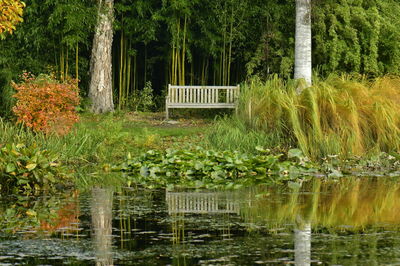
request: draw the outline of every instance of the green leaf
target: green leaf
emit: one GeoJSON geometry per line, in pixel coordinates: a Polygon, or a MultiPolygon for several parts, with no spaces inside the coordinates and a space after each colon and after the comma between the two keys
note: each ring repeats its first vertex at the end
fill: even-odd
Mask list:
{"type": "Polygon", "coordinates": [[[30,209],[26,211],[26,214],[29,216],[36,216],[37,215],[36,211],[30,209]]]}
{"type": "Polygon", "coordinates": [[[299,158],[299,159],[304,157],[303,152],[299,149],[290,149],[288,152],[288,158],[299,158]]]}
{"type": "Polygon", "coordinates": [[[140,175],[144,177],[145,177],[149,176],[149,169],[147,167],[143,166],[142,166],[140,170],[140,175]]]}
{"type": "Polygon", "coordinates": [[[12,163],[8,163],[5,170],[7,172],[5,173],[10,173],[15,171],[16,169],[15,165],[12,163]]]}
{"type": "Polygon", "coordinates": [[[32,164],[25,165],[27,166],[25,168],[30,171],[31,171],[36,168],[37,164],[36,163],[32,163],[32,164]]]}
{"type": "Polygon", "coordinates": [[[196,170],[199,170],[203,168],[204,166],[204,164],[200,162],[196,161],[194,167],[196,170]]]}
{"type": "Polygon", "coordinates": [[[261,146],[256,146],[255,149],[260,152],[263,153],[269,153],[270,151],[270,149],[265,149],[261,146]]]}
{"type": "Polygon", "coordinates": [[[19,149],[26,147],[25,146],[25,144],[20,143],[15,146],[18,150],[19,149]]]}
{"type": "Polygon", "coordinates": [[[56,181],[53,174],[52,173],[48,173],[46,176],[46,177],[50,182],[55,183],[56,181]]]}

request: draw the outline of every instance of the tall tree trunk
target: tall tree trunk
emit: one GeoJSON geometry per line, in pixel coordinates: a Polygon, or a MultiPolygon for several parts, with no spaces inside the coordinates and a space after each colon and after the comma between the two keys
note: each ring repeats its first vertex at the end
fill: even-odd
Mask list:
{"type": "Polygon", "coordinates": [[[113,20],[113,0],[98,0],[98,18],[93,44],[90,68],[91,80],[89,90],[89,97],[92,102],[91,111],[95,113],[100,113],[109,112],[114,110],[112,91],[112,57],[111,55],[113,35],[113,30],[112,26],[113,20]]]}
{"type": "MultiPolygon", "coordinates": [[[[295,44],[295,64],[294,79],[304,79],[307,86],[311,86],[312,80],[312,74],[311,53],[312,49],[311,44],[311,0],[296,0],[296,21],[295,44]]],[[[304,86],[299,87],[297,92],[300,94],[304,86]]]]}

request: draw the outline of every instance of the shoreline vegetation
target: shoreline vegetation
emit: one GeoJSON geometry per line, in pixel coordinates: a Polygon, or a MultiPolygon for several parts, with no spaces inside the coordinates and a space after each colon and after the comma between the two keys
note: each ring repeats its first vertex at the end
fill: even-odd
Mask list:
{"type": "Polygon", "coordinates": [[[296,83],[274,77],[265,82],[253,78],[244,86],[237,115],[223,115],[216,118],[188,119],[178,118],[191,116],[187,110],[179,114],[174,124],[163,120],[162,113],[141,113],[117,112],[104,115],[81,113],[80,120],[68,134],[62,136],[32,131],[20,124],[16,125],[11,121],[0,119],[0,148],[2,153],[0,164],[2,174],[1,191],[35,193],[43,189],[60,189],[71,186],[86,188],[97,184],[138,185],[148,187],[237,188],[254,184],[284,182],[295,183],[313,177],[335,179],[350,176],[400,176],[400,156],[397,151],[400,146],[399,122],[400,102],[400,81],[398,77],[384,77],[369,81],[365,77],[331,76],[324,80],[319,80],[299,96],[295,96],[296,83]]]}

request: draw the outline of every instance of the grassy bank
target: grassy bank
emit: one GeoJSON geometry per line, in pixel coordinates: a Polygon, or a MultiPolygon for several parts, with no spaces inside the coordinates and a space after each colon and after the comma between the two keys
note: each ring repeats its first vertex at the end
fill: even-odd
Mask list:
{"type": "Polygon", "coordinates": [[[69,169],[76,178],[74,183],[79,187],[87,187],[91,185],[132,181],[160,185],[178,184],[183,186],[222,185],[226,183],[247,185],[252,182],[261,183],[271,179],[283,181],[302,179],[306,176],[323,176],[329,178],[339,178],[346,174],[361,176],[376,174],[400,175],[400,79],[396,77],[387,77],[371,80],[362,77],[332,76],[324,80],[316,79],[313,86],[304,90],[300,96],[296,94],[296,81],[284,81],[276,77],[264,82],[254,79],[243,86],[237,116],[225,116],[213,122],[206,119],[187,120],[179,119],[178,123],[167,123],[162,114],[113,113],[104,115],[82,114],[80,120],[69,134],[62,136],[44,135],[0,119],[0,147],[10,143],[27,145],[28,149],[25,153],[33,158],[27,159],[15,158],[14,147],[8,147],[4,153],[11,156],[6,161],[0,162],[0,169],[12,179],[17,175],[23,178],[32,172],[37,164],[36,147],[48,150],[52,156],[42,155],[52,165],[56,165],[54,157],[69,169]],[[119,170],[130,175],[130,179],[117,172],[101,170],[119,170]],[[200,145],[204,149],[194,149],[200,145]],[[311,163],[308,158],[315,159],[311,163]]]}
{"type": "Polygon", "coordinates": [[[100,174],[102,166],[120,163],[129,152],[134,156],[151,149],[182,148],[187,147],[194,143],[199,143],[202,138],[202,134],[208,125],[204,120],[190,121],[181,121],[175,125],[163,123],[163,117],[156,114],[147,114],[138,115],[130,113],[113,113],[115,114],[101,115],[83,114],[71,132],[65,136],[46,136],[32,131],[8,121],[0,120],[0,146],[10,143],[22,143],[28,146],[36,145],[57,155],[59,161],[66,165],[75,172],[77,185],[82,187],[101,182],[118,182],[118,174],[111,178],[110,173],[100,174]]]}
{"type": "Polygon", "coordinates": [[[400,77],[385,77],[369,80],[364,77],[342,76],[333,75],[324,80],[316,79],[312,87],[305,89],[300,96],[296,94],[296,88],[298,84],[294,81],[287,81],[274,77],[264,82],[254,79],[248,82],[243,88],[237,117],[221,120],[214,128],[208,139],[215,147],[249,150],[257,144],[273,149],[288,149],[292,147],[297,147],[310,157],[316,159],[332,155],[338,155],[342,157],[357,155],[376,154],[380,152],[399,152],[400,146],[400,77]]]}

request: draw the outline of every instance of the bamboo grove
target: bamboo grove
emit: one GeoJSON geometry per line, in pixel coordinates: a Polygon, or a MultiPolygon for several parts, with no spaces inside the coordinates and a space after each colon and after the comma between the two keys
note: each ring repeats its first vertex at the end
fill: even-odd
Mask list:
{"type": "MultiPolygon", "coordinates": [[[[116,106],[121,109],[131,106],[146,85],[150,83],[155,95],[162,96],[167,84],[234,85],[255,74],[263,78],[275,73],[287,79],[293,75],[295,2],[290,0],[121,0],[115,2],[113,54],[113,87],[116,106]]],[[[400,3],[394,0],[351,1],[322,0],[313,2],[313,68],[323,75],[333,72],[354,72],[375,76],[400,73],[400,3]]],[[[80,88],[87,92],[90,54],[96,19],[95,1],[85,0],[27,0],[24,12],[24,22],[19,24],[14,34],[0,41],[0,70],[10,72],[15,79],[24,69],[37,74],[52,72],[62,80],[68,77],[80,79],[80,88]]]]}

